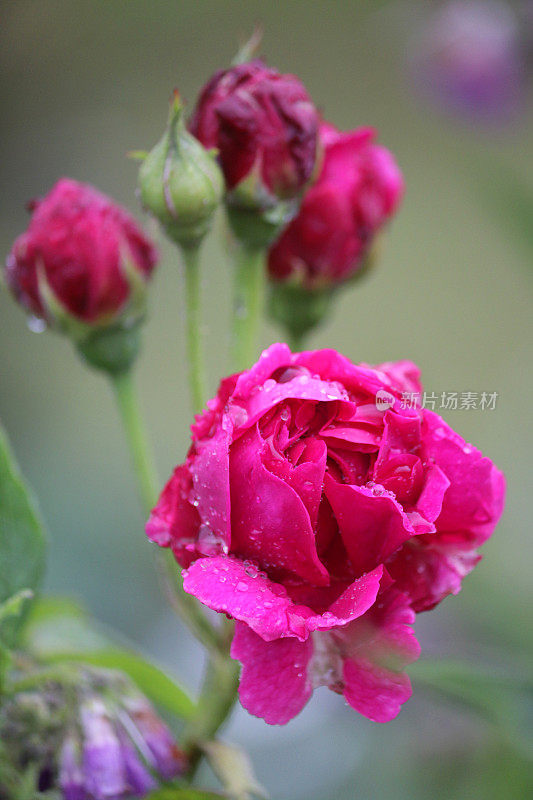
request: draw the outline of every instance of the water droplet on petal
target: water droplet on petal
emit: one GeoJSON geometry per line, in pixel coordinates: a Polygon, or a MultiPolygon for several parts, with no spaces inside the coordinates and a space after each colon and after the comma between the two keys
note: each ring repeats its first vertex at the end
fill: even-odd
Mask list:
{"type": "Polygon", "coordinates": [[[47,329],[47,324],[45,320],[36,316],[31,316],[27,318],[27,325],[30,331],[34,333],[42,333],[47,329]]]}

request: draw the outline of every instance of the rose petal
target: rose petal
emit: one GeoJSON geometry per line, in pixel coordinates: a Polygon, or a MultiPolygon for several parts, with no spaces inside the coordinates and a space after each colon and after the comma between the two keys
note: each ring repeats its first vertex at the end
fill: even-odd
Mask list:
{"type": "Polygon", "coordinates": [[[325,443],[318,439],[308,439],[304,455],[306,459],[295,466],[286,458],[273,457],[268,449],[264,451],[263,462],[268,469],[285,482],[298,494],[307,509],[312,529],[316,529],[319,507],[322,496],[322,490],[327,458],[327,449],[325,443]]]}
{"type": "Polygon", "coordinates": [[[438,532],[459,532],[462,540],[480,545],[490,536],[502,513],[505,493],[505,482],[503,474],[496,468],[490,459],[483,457],[480,451],[468,444],[459,436],[435,413],[425,409],[424,414],[424,447],[428,458],[434,459],[449,480],[450,485],[444,497],[442,509],[436,523],[438,532]]]}
{"type": "Polygon", "coordinates": [[[435,522],[441,512],[445,495],[447,490],[450,485],[450,481],[441,469],[436,465],[430,465],[425,474],[425,482],[419,497],[415,505],[415,509],[430,523],[435,522]]]}
{"type": "Polygon", "coordinates": [[[196,453],[191,462],[190,470],[192,474],[195,498],[197,508],[203,523],[209,527],[212,532],[223,540],[228,548],[231,544],[230,512],[229,459],[229,447],[231,439],[231,429],[222,424],[216,430],[213,436],[196,442],[196,453]]]}
{"type": "Polygon", "coordinates": [[[271,472],[264,466],[261,456],[265,444],[255,429],[248,432],[232,446],[230,472],[232,515],[232,551],[242,557],[256,560],[264,568],[276,568],[291,571],[305,580],[318,584],[327,584],[329,580],[327,571],[318,558],[315,539],[308,512],[298,494],[286,483],[271,472]]]}
{"type": "Polygon", "coordinates": [[[281,343],[275,343],[261,353],[260,358],[249,370],[245,371],[239,376],[234,393],[235,399],[242,398],[249,399],[250,395],[257,387],[262,385],[272,374],[276,370],[283,366],[289,366],[292,362],[293,357],[288,345],[281,343]]]}
{"type": "Polygon", "coordinates": [[[348,389],[355,390],[361,390],[374,396],[378,390],[383,388],[383,382],[373,368],[363,365],[355,365],[344,356],[332,349],[324,349],[315,351],[305,351],[295,356],[295,363],[306,367],[312,373],[318,374],[323,380],[339,382],[348,389]]]}
{"type": "MultiPolygon", "coordinates": [[[[228,613],[234,618],[245,622],[260,636],[267,642],[285,636],[298,636],[303,639],[308,637],[302,614],[296,614],[294,625],[289,612],[298,609],[289,598],[284,587],[271,581],[251,565],[247,566],[240,560],[229,557],[219,556],[197,559],[188,570],[183,572],[185,591],[195,596],[203,603],[216,611],[228,613]]],[[[309,610],[301,607],[303,613],[309,615],[309,610]]]]}
{"type": "Polygon", "coordinates": [[[375,370],[385,374],[389,382],[395,386],[401,393],[418,394],[422,394],[423,388],[420,379],[420,369],[412,362],[408,360],[402,360],[394,362],[386,362],[375,366],[375,370]]]}
{"type": "Polygon", "coordinates": [[[192,479],[187,465],[181,465],[175,468],[172,476],[165,486],[157,504],[152,511],[146,526],[146,532],[150,540],[163,547],[171,547],[179,562],[183,566],[188,566],[194,554],[194,544],[200,524],[200,520],[197,510],[190,502],[188,498],[192,487],[192,479]]]}
{"type": "Polygon", "coordinates": [[[401,670],[420,655],[420,648],[410,626],[414,622],[415,614],[410,608],[406,596],[391,588],[380,597],[380,601],[365,615],[344,628],[331,634],[337,643],[344,658],[343,673],[344,695],[348,703],[360,713],[376,722],[386,722],[396,717],[402,704],[411,696],[411,687],[409,679],[401,670]]]}
{"type": "MultiPolygon", "coordinates": [[[[293,602],[284,587],[270,580],[253,565],[232,557],[217,556],[197,559],[184,574],[184,590],[195,596],[203,603],[218,612],[224,612],[241,621],[246,622],[265,642],[284,637],[296,637],[303,641],[315,630],[328,630],[346,625],[366,612],[374,604],[384,571],[381,565],[371,572],[352,582],[324,613],[317,613],[306,605],[293,602]]],[[[316,598],[319,602],[322,598],[322,593],[319,587],[316,598]]],[[[308,600],[313,600],[312,586],[309,588],[308,600]]]]}
{"type": "Polygon", "coordinates": [[[429,537],[429,543],[418,539],[406,543],[388,564],[388,569],[395,582],[397,588],[409,595],[412,607],[417,613],[431,609],[449,594],[458,594],[461,588],[462,579],[469,574],[482,557],[474,551],[459,550],[453,547],[432,546],[431,541],[438,539],[434,535],[429,537]]]}
{"type": "Polygon", "coordinates": [[[334,480],[330,475],[326,475],[325,486],[326,495],[335,514],[344,543],[356,575],[365,572],[384,562],[401,544],[414,535],[415,531],[400,506],[390,494],[375,495],[371,489],[366,487],[341,484],[334,480]]]}
{"type": "Polygon", "coordinates": [[[375,602],[379,590],[384,568],[382,564],[372,571],[352,582],[344,592],[329,607],[327,611],[309,618],[306,622],[307,629],[311,631],[328,630],[345,625],[363,615],[375,602]]]}
{"type": "Polygon", "coordinates": [[[239,697],[242,704],[250,713],[265,720],[269,724],[285,724],[297,715],[307,703],[313,691],[312,685],[308,672],[308,665],[314,648],[310,639],[303,643],[295,639],[280,639],[276,641],[266,642],[245,624],[237,622],[230,655],[243,663],[239,689],[239,697]]]}

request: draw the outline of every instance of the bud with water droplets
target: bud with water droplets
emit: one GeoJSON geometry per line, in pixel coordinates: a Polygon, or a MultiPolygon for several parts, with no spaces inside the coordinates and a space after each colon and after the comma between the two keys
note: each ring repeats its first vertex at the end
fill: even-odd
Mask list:
{"type": "Polygon", "coordinates": [[[374,142],[375,131],[368,127],[346,132],[339,131],[332,125],[324,121],[320,125],[320,138],[324,156],[320,173],[316,181],[305,194],[300,211],[269,250],[268,270],[271,281],[270,314],[285,327],[295,340],[299,340],[324,319],[330,309],[333,296],[338,289],[362,275],[376,260],[380,234],[398,208],[404,189],[403,177],[391,152],[374,142]]]}
{"type": "Polygon", "coordinates": [[[115,372],[128,368],[136,355],[138,347],[138,326],[144,315],[148,280],[157,260],[157,251],[128,212],[91,186],[66,178],[60,179],[45,197],[31,203],[32,218],[27,230],[17,238],[7,259],[5,271],[6,281],[17,301],[31,314],[30,323],[31,330],[42,330],[47,326],[63,332],[73,339],[81,353],[93,366],[115,372]]]}
{"type": "Polygon", "coordinates": [[[302,194],[314,174],[317,157],[318,113],[305,88],[296,76],[281,74],[257,59],[217,72],[203,89],[190,123],[190,130],[207,147],[217,148],[228,192],[226,200],[231,224],[237,237],[248,246],[265,247],[297,212],[302,194]]]}
{"type": "Polygon", "coordinates": [[[170,238],[182,247],[188,248],[197,247],[210,228],[216,210],[222,199],[224,187],[222,174],[213,153],[207,150],[185,127],[183,117],[183,107],[177,90],[171,102],[168,124],[164,135],[144,159],[139,172],[139,183],[142,205],[157,218],[170,238]]]}

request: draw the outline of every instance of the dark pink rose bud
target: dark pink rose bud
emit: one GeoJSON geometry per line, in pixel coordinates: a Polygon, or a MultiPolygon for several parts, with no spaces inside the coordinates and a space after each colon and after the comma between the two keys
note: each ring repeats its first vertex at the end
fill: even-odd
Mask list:
{"type": "Polygon", "coordinates": [[[157,259],[157,251],[130,214],[91,186],[63,177],[44,198],[31,204],[32,216],[28,229],[15,242],[6,262],[6,280],[18,302],[36,318],[68,334],[92,364],[105,369],[121,369],[134,357],[138,345],[132,334],[145,313],[146,285],[157,259]]]}
{"type": "MultiPolygon", "coordinates": [[[[207,147],[217,148],[221,165],[229,192],[228,206],[265,213],[278,206],[280,201],[293,201],[298,198],[313,175],[317,152],[318,114],[302,83],[294,75],[282,75],[259,60],[254,60],[216,73],[203,90],[190,123],[191,132],[207,147]]],[[[296,209],[293,202],[284,212],[291,217],[296,209]]]]}
{"type": "Polygon", "coordinates": [[[273,344],[250,370],[228,377],[192,427],[192,441],[185,463],[175,469],[148,521],[147,535],[160,546],[169,547],[183,568],[184,589],[212,609],[237,620],[231,654],[243,664],[239,694],[245,709],[273,724],[285,724],[304,707],[316,687],[325,686],[342,695],[355,710],[381,723],[393,719],[412,692],[404,667],[417,658],[420,649],[411,628],[416,613],[427,610],[460,589],[462,580],[479,560],[478,548],[491,536],[504,506],[505,478],[492,462],[460,437],[432,410],[404,405],[405,394],[422,392],[417,366],[406,361],[378,365],[354,364],[333,349],[292,353],[285,344],[273,344]]]}
{"type": "Polygon", "coordinates": [[[6,263],[6,279],[17,300],[32,313],[54,324],[58,306],[77,320],[93,325],[107,323],[123,311],[134,291],[148,279],[156,262],[156,250],[129,213],[92,187],[64,177],[57,182],[48,195],[32,204],[32,218],[28,229],[15,242],[6,263]]]}
{"type": "Polygon", "coordinates": [[[375,235],[398,207],[404,188],[402,175],[391,153],[383,147],[373,144],[374,132],[369,127],[342,134],[329,124],[321,124],[320,136],[324,149],[324,158],[320,175],[315,183],[306,193],[299,213],[269,251],[269,274],[275,280],[296,279],[308,289],[334,285],[350,277],[361,268],[375,235]]]}
{"type": "Polygon", "coordinates": [[[402,175],[391,153],[385,148],[373,143],[374,131],[368,127],[344,133],[324,122],[319,129],[324,156],[320,175],[305,195],[299,213],[269,250],[268,267],[272,285],[270,312],[273,318],[282,323],[293,337],[298,338],[323,319],[329,309],[332,290],[348,279],[359,274],[370,262],[369,256],[376,236],[398,207],[404,188],[402,175]]]}

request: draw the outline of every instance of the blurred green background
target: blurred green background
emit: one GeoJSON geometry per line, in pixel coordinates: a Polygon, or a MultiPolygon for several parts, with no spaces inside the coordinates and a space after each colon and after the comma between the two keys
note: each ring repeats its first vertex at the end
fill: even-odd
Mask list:
{"type": "MultiPolygon", "coordinates": [[[[504,518],[462,593],[418,620],[417,629],[425,655],[459,658],[526,679],[532,656],[530,519],[532,358],[531,339],[531,240],[533,223],[522,200],[533,187],[531,101],[510,125],[482,127],[450,116],[415,92],[407,62],[415,29],[430,3],[287,0],[283,3],[187,0],[9,0],[1,3],[0,58],[2,81],[0,249],[4,254],[27,223],[25,201],[46,192],[62,174],[93,183],[140,215],[135,196],[136,166],[125,157],[128,150],[151,147],[163,131],[170,92],[176,85],[191,107],[203,82],[230,59],[258,21],[264,25],[263,53],[272,65],[299,75],[326,117],[342,128],[373,124],[404,170],[407,188],[404,204],[387,236],[382,261],[373,274],[344,293],[330,321],[311,339],[312,346],[334,346],[353,359],[374,362],[408,357],[420,364],[428,391],[496,391],[499,395],[496,411],[444,411],[447,422],[491,457],[508,476],[508,499],[504,518]]],[[[156,582],[152,549],[145,540],[126,447],[106,380],[81,366],[68,342],[53,334],[31,335],[19,308],[1,291],[0,414],[25,473],[37,493],[52,536],[47,590],[77,596],[96,614],[196,686],[201,678],[201,651],[164,605],[156,582]]],[[[249,749],[259,777],[275,800],[377,798],[526,797],[527,765],[523,758],[527,719],[517,728],[509,715],[509,736],[476,714],[442,701],[415,681],[415,694],[396,721],[382,727],[356,716],[337,696],[321,690],[295,722],[279,730],[236,710],[226,736],[249,749]]],[[[153,283],[149,317],[137,377],[162,480],[185,454],[190,420],[184,359],[182,282],[177,254],[161,240],[162,263],[153,283]]],[[[226,230],[221,219],[204,250],[205,340],[208,348],[212,391],[226,369],[230,266],[223,247],[226,230]]],[[[264,346],[282,336],[272,327],[264,327],[264,346]]],[[[488,702],[506,702],[504,688],[489,691],[488,702]]]]}

